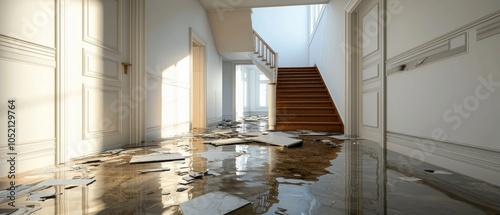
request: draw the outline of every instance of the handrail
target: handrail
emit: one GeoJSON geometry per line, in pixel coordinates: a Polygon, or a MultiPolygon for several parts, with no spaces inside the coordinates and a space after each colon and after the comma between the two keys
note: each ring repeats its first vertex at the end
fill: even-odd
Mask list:
{"type": "Polygon", "coordinates": [[[254,36],[254,53],[256,54],[263,59],[269,67],[273,70],[273,80],[269,80],[274,83],[276,83],[277,79],[278,67],[278,53],[274,51],[266,41],[254,30],[253,32],[254,36]]]}

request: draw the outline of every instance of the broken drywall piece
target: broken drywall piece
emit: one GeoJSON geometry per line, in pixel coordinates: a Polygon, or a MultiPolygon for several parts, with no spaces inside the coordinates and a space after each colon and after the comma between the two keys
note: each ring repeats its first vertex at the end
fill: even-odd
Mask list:
{"type": "Polygon", "coordinates": [[[118,154],[124,150],[124,149],[119,148],[119,149],[108,150],[103,152],[103,154],[109,154],[113,155],[118,154]]]}
{"type": "Polygon", "coordinates": [[[289,215],[286,213],[287,209],[282,208],[278,207],[275,212],[275,214],[284,215],[289,215]]]}
{"type": "Polygon", "coordinates": [[[169,152],[173,149],[167,148],[152,148],[154,149],[149,149],[147,150],[161,153],[171,153],[169,152]]]}
{"type": "Polygon", "coordinates": [[[144,150],[141,148],[133,148],[135,149],[131,149],[125,150],[119,153],[122,154],[131,154],[136,152],[139,151],[144,150]]]}
{"type": "Polygon", "coordinates": [[[87,185],[91,184],[96,181],[92,176],[92,178],[74,179],[54,179],[46,180],[36,185],[37,186],[43,187],[44,186],[52,186],[63,185],[67,186],[72,185],[87,185]]]}
{"type": "Polygon", "coordinates": [[[220,176],[221,174],[218,173],[210,170],[206,170],[208,171],[205,171],[204,175],[220,176]]]}
{"type": "Polygon", "coordinates": [[[436,170],[428,169],[424,169],[425,172],[427,172],[435,174],[451,174],[453,173],[449,172],[442,170],[436,170]]]}
{"type": "Polygon", "coordinates": [[[408,181],[410,182],[414,182],[422,180],[422,179],[414,177],[399,177],[400,180],[408,181]]]}
{"type": "Polygon", "coordinates": [[[211,142],[212,145],[219,146],[225,145],[238,144],[247,143],[251,141],[249,141],[244,139],[238,138],[230,138],[228,139],[223,139],[212,141],[211,142]]]}
{"type": "Polygon", "coordinates": [[[187,181],[192,181],[196,178],[194,178],[190,176],[186,176],[182,177],[182,180],[187,181]]]}
{"type": "Polygon", "coordinates": [[[247,139],[255,141],[269,144],[274,145],[289,147],[297,146],[301,144],[302,144],[302,140],[298,139],[290,138],[294,136],[292,135],[281,132],[272,132],[267,135],[259,135],[258,137],[254,137],[248,138],[247,139]]]}
{"type": "Polygon", "coordinates": [[[339,140],[363,140],[363,138],[357,137],[350,137],[343,135],[332,135],[334,136],[330,136],[328,137],[333,138],[339,140]]]}
{"type": "Polygon", "coordinates": [[[132,164],[142,163],[161,162],[167,161],[184,160],[185,158],[179,153],[172,153],[168,154],[162,153],[155,153],[157,154],[137,155],[132,157],[129,163],[132,164]]]}
{"type": "Polygon", "coordinates": [[[203,177],[203,173],[194,171],[193,171],[189,173],[189,176],[195,179],[198,179],[203,177]]]}
{"type": "Polygon", "coordinates": [[[325,136],[329,134],[326,132],[316,132],[309,130],[297,130],[297,132],[293,132],[296,134],[300,136],[325,136]]]}
{"type": "Polygon", "coordinates": [[[189,201],[180,204],[181,209],[185,215],[193,215],[197,214],[212,215],[217,215],[226,214],[236,210],[246,205],[250,204],[250,201],[234,196],[224,192],[216,191],[218,192],[212,192],[195,198],[189,201]]]}
{"type": "Polygon", "coordinates": [[[451,174],[453,173],[442,170],[436,170],[435,169],[434,174],[451,174]]]}
{"type": "Polygon", "coordinates": [[[101,159],[96,159],[92,160],[88,160],[81,163],[82,164],[86,164],[101,163],[102,162],[101,159]]]}
{"type": "Polygon", "coordinates": [[[54,187],[49,187],[49,188],[42,190],[38,191],[27,196],[27,201],[44,201],[47,199],[51,198],[55,198],[56,194],[56,191],[54,187]]]}
{"type": "Polygon", "coordinates": [[[188,190],[188,188],[184,187],[179,187],[181,188],[177,188],[176,191],[177,192],[182,192],[186,190],[188,190]]]}
{"type": "MultiPolygon", "coordinates": [[[[6,214],[13,215],[23,215],[32,214],[36,212],[37,211],[43,209],[39,206],[35,205],[25,205],[15,209],[15,212],[10,213],[6,213],[6,214]]],[[[5,213],[0,213],[0,214],[4,214],[5,213]]]]}
{"type": "Polygon", "coordinates": [[[139,170],[138,172],[142,174],[153,172],[157,172],[170,171],[170,168],[168,167],[164,167],[162,168],[155,168],[149,169],[139,170]]]}

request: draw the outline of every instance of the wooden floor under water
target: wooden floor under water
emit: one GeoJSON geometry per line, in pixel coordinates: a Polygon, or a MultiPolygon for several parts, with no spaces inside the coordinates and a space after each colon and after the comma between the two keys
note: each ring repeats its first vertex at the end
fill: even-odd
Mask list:
{"type": "MultiPolygon", "coordinates": [[[[286,209],[286,214],[444,214],[499,214],[498,200],[500,196],[500,188],[427,164],[415,167],[397,162],[400,155],[389,152],[385,153],[376,143],[364,140],[350,141],[334,140],[325,136],[307,136],[300,147],[286,148],[257,143],[217,146],[204,143],[204,139],[187,135],[160,142],[153,146],[125,150],[118,154],[98,155],[79,160],[73,161],[65,166],[78,166],[80,169],[58,171],[55,167],[29,172],[19,176],[18,183],[33,184],[47,179],[84,178],[94,178],[95,182],[87,186],[79,186],[69,189],[64,186],[56,186],[56,197],[36,202],[26,201],[26,196],[18,196],[15,206],[34,205],[41,208],[35,214],[183,214],[179,205],[201,195],[216,191],[222,191],[252,202],[248,205],[233,212],[232,214],[275,214],[278,208],[286,209]],[[132,156],[153,153],[155,148],[162,148],[169,152],[180,152],[186,160],[138,164],[128,164],[132,156]],[[182,178],[192,171],[203,172],[209,170],[212,174],[208,174],[185,185],[182,178]],[[152,168],[169,168],[169,171],[154,172],[141,174],[139,171],[152,168]],[[329,139],[341,146],[335,148],[320,141],[318,139],[329,139]],[[101,162],[82,164],[80,163],[101,158],[101,162]]],[[[0,188],[4,189],[8,187],[7,178],[1,178],[0,188]]],[[[9,208],[6,202],[2,202],[0,208],[9,208]]],[[[256,130],[262,127],[254,126],[256,130]]]]}

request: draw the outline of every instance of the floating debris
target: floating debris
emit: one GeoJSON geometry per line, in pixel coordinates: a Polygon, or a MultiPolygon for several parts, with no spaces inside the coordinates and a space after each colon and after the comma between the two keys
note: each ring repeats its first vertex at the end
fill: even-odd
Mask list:
{"type": "Polygon", "coordinates": [[[246,205],[250,204],[250,201],[234,196],[224,192],[216,191],[218,192],[212,192],[195,198],[189,201],[180,204],[181,209],[185,215],[193,215],[197,214],[212,215],[227,214],[236,210],[246,205]]]}
{"type": "Polygon", "coordinates": [[[287,215],[286,211],[288,210],[283,208],[278,207],[276,211],[275,210],[275,214],[283,215],[287,215]]]}
{"type": "Polygon", "coordinates": [[[163,154],[165,153],[157,153],[157,154],[137,155],[132,157],[132,158],[129,163],[131,164],[142,163],[160,162],[169,161],[180,160],[184,160],[184,157],[179,153],[163,154]]]}
{"type": "Polygon", "coordinates": [[[414,177],[399,177],[399,179],[405,181],[414,182],[422,180],[422,179],[414,177]]]}
{"type": "Polygon", "coordinates": [[[249,143],[250,141],[244,139],[238,138],[231,138],[227,139],[223,139],[214,141],[211,142],[212,145],[218,146],[227,145],[236,144],[249,143]]]}
{"type": "Polygon", "coordinates": [[[33,193],[27,196],[27,201],[44,201],[47,199],[51,198],[55,198],[56,194],[56,191],[54,187],[49,187],[49,188],[39,191],[33,193]]]}
{"type": "Polygon", "coordinates": [[[258,137],[254,137],[248,138],[247,139],[255,141],[269,144],[274,145],[289,147],[297,146],[301,144],[302,144],[302,140],[298,139],[290,138],[294,136],[292,135],[281,132],[273,132],[266,135],[259,135],[258,137]]]}
{"type": "Polygon", "coordinates": [[[181,188],[177,188],[176,192],[182,192],[186,190],[188,190],[188,188],[184,187],[179,187],[181,188]]]}
{"type": "Polygon", "coordinates": [[[170,168],[168,167],[164,167],[162,168],[157,168],[149,169],[139,170],[138,172],[142,174],[153,172],[157,172],[170,171],[170,168]]]}

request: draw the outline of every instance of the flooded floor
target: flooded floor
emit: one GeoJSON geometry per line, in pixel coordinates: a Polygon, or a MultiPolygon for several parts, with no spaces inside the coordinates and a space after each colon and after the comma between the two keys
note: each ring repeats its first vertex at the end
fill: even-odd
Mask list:
{"type": "MultiPolygon", "coordinates": [[[[256,143],[221,146],[216,147],[210,144],[204,144],[204,139],[188,136],[160,142],[156,145],[147,147],[126,149],[118,154],[91,157],[69,163],[65,166],[78,166],[79,169],[60,169],[50,168],[26,173],[17,182],[28,184],[48,179],[94,178],[95,182],[87,186],[68,187],[60,185],[56,187],[56,197],[41,201],[26,201],[26,197],[17,197],[16,206],[35,205],[41,208],[35,214],[182,214],[179,204],[207,193],[218,191],[222,191],[253,202],[231,214],[276,214],[278,207],[286,209],[286,214],[294,215],[313,214],[500,214],[498,209],[500,189],[489,184],[444,170],[430,172],[439,169],[429,163],[412,169],[411,165],[398,162],[398,155],[391,152],[384,153],[378,144],[363,140],[346,142],[331,139],[342,147],[333,148],[317,139],[330,139],[325,136],[305,137],[301,147],[287,148],[256,143]],[[186,160],[141,164],[128,164],[131,157],[136,155],[153,153],[156,147],[168,152],[180,152],[186,160]],[[184,185],[183,177],[193,171],[202,172],[207,170],[211,173],[184,185]],[[139,170],[170,167],[169,171],[155,172],[140,174],[139,170]],[[101,162],[80,163],[101,158],[101,162]]],[[[0,188],[7,189],[6,179],[2,177],[0,188]]],[[[0,208],[10,208],[4,200],[0,208]]]]}

